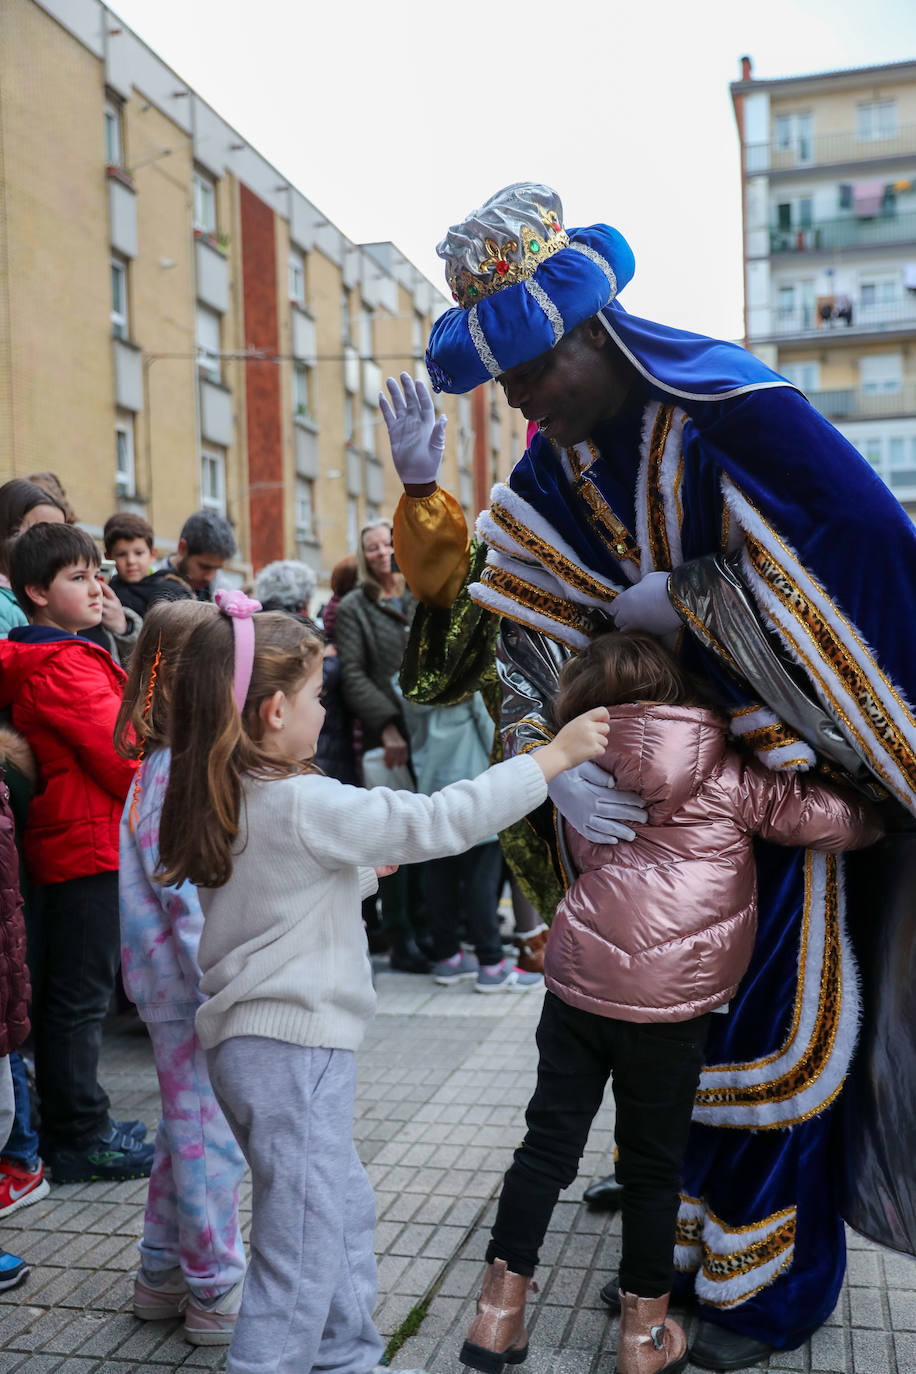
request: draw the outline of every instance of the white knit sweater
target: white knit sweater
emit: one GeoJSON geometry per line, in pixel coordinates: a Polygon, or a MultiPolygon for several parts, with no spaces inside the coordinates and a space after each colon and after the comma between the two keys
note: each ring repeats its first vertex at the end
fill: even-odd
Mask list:
{"type": "Polygon", "coordinates": [[[257,1035],[302,1045],[356,1050],[376,1007],[360,901],[376,889],[375,865],[416,862],[462,852],[521,818],[546,798],[546,782],[533,758],[523,755],[496,765],[473,781],[458,782],[429,797],[381,788],[363,790],[315,774],[268,781],[246,781],[241,833],[230,881],[222,888],[198,890],[205,920],[199,952],[203,991],[209,998],[197,1012],[197,1033],[206,1048],[233,1036],[257,1035]]]}

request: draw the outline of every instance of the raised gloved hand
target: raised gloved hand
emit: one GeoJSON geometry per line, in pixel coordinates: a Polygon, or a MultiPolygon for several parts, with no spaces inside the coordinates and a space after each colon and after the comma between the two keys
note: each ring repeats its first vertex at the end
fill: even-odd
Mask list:
{"type": "Polygon", "coordinates": [[[559,774],[548,785],[548,795],[560,814],[575,830],[594,843],[616,843],[620,840],[632,841],[636,834],[629,823],[644,823],[647,819],[647,813],[641,798],[634,793],[617,790],[614,777],[596,763],[589,761],[559,774]]]}
{"type": "Polygon", "coordinates": [[[430,392],[422,381],[416,381],[406,372],[401,372],[400,385],[392,378],[388,378],[386,384],[391,397],[391,404],[380,392],[379,405],[388,431],[394,466],[404,486],[435,483],[444,451],[447,418],[444,414],[437,417],[430,392]]]}
{"type": "Polygon", "coordinates": [[[639,630],[661,636],[679,628],[682,623],[668,596],[668,572],[654,572],[646,575],[642,580],[618,594],[609,608],[617,629],[626,631],[639,630]]]}

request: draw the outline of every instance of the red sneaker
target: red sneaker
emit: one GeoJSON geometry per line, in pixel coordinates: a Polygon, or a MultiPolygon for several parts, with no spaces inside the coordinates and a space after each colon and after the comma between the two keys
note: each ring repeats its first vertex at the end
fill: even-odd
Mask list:
{"type": "Polygon", "coordinates": [[[1,1159],[0,1164],[0,1217],[6,1216],[20,1208],[31,1204],[45,1197],[50,1191],[49,1185],[44,1176],[42,1164],[39,1160],[37,1171],[32,1172],[8,1159],[1,1159]]]}

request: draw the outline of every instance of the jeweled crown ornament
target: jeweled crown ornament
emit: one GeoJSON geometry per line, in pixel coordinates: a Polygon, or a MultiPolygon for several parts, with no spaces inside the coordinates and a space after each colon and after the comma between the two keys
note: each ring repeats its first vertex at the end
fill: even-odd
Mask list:
{"type": "Polygon", "coordinates": [[[570,245],[562,224],[562,206],[559,196],[552,188],[534,182],[521,182],[500,190],[463,222],[451,227],[435,251],[446,262],[446,276],[453,298],[464,310],[503,288],[532,277],[540,265],[558,250],[570,245]]]}

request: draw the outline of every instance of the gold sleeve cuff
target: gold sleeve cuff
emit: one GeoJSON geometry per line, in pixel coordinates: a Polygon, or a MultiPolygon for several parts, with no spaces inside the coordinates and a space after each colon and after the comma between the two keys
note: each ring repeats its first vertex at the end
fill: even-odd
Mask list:
{"type": "Polygon", "coordinates": [[[447,608],[453,603],[464,583],[469,567],[469,539],[465,517],[457,501],[444,489],[438,487],[431,495],[423,497],[402,495],[394,516],[394,547],[396,561],[413,594],[423,603],[438,608],[447,608]]]}

